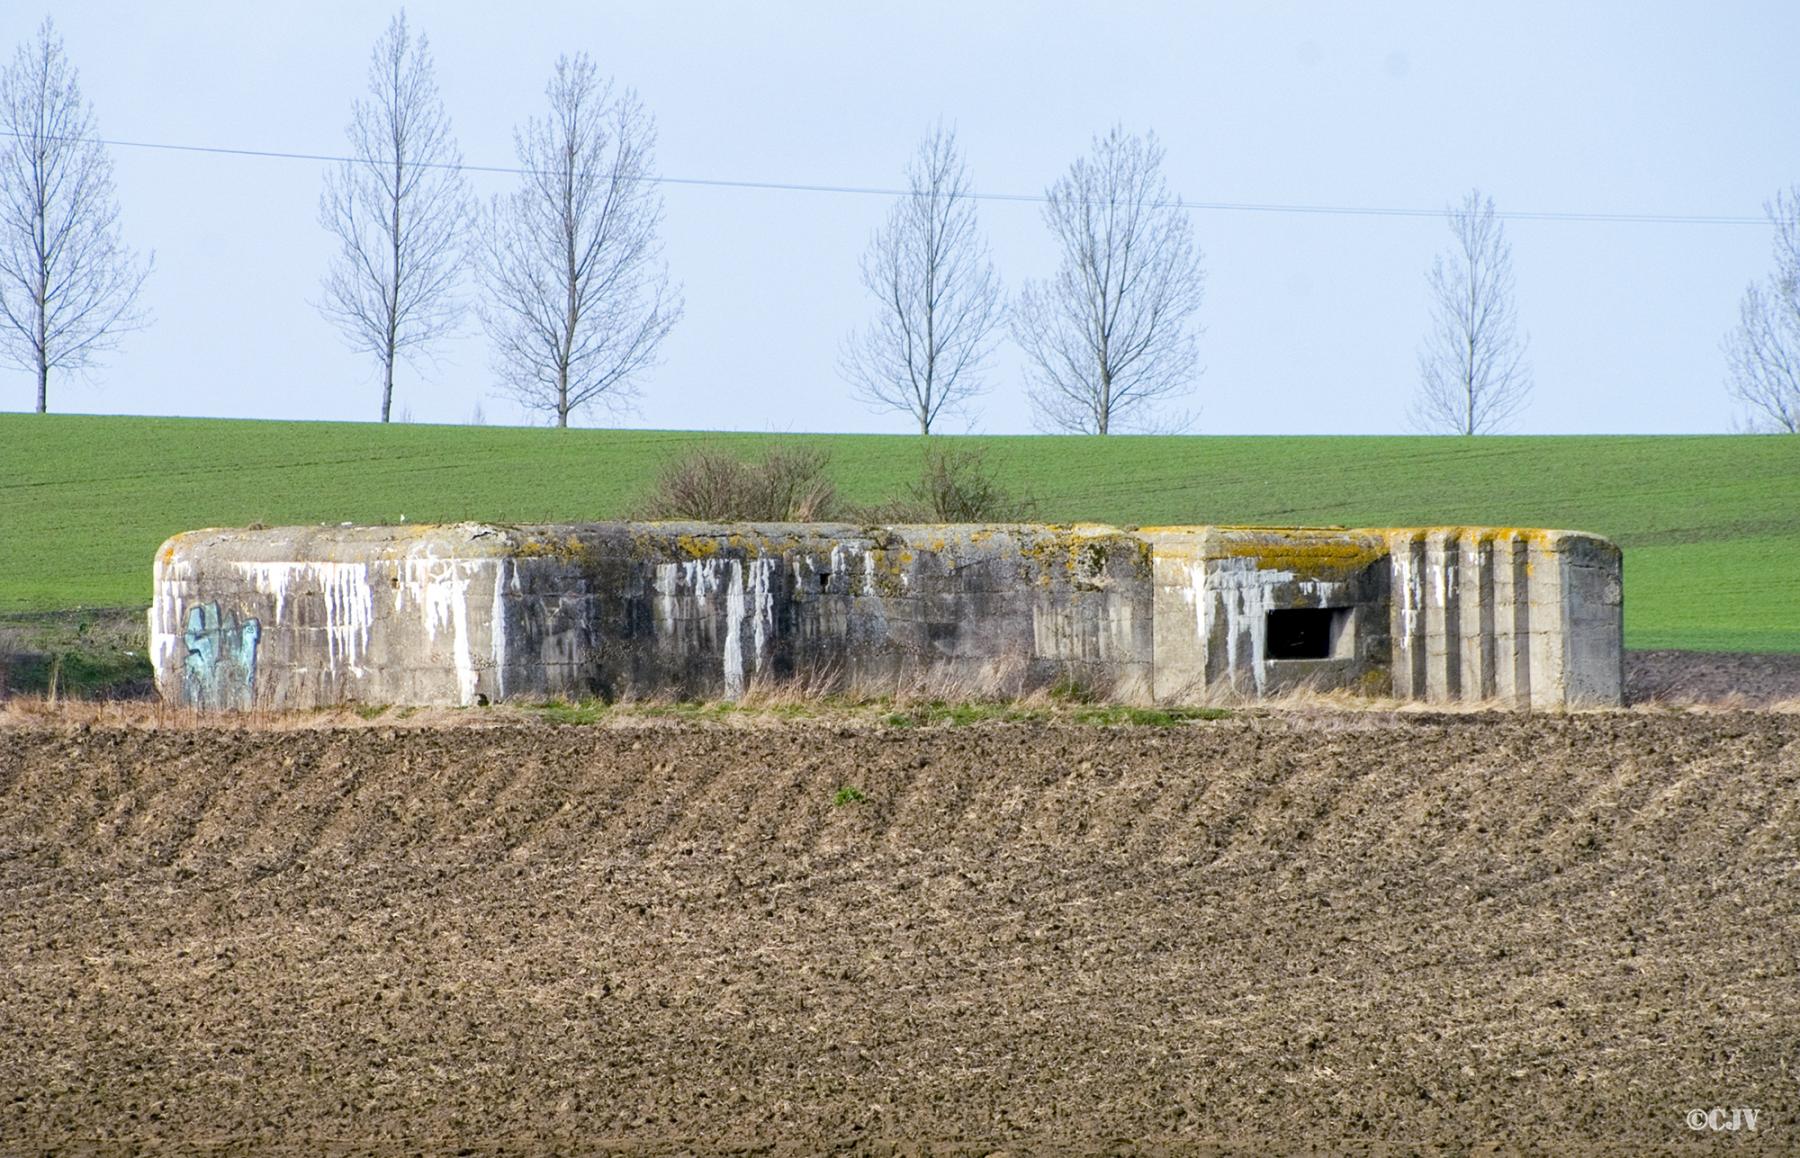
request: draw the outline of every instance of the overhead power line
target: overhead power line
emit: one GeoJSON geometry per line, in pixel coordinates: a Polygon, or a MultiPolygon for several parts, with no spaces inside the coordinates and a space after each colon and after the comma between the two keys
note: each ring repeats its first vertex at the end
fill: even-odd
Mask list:
{"type": "MultiPolygon", "coordinates": [[[[1755,226],[1767,226],[1766,218],[1720,214],[1652,214],[1648,213],[1500,210],[1495,215],[1505,220],[1595,223],[1755,226]]],[[[1181,200],[1179,206],[1192,210],[1337,216],[1360,216],[1437,219],[1444,216],[1448,209],[1251,202],[1181,200]]],[[[661,174],[648,179],[662,185],[769,191],[891,197],[908,196],[909,190],[890,187],[689,177],[661,174]]],[[[102,138],[94,138],[95,143],[113,147],[238,157],[332,163],[361,161],[344,155],[102,138]]],[[[430,165],[421,167],[454,169],[467,173],[525,175],[526,169],[510,166],[463,163],[430,165]]],[[[972,192],[967,195],[980,201],[1042,203],[1047,199],[1042,193],[972,192]]]]}

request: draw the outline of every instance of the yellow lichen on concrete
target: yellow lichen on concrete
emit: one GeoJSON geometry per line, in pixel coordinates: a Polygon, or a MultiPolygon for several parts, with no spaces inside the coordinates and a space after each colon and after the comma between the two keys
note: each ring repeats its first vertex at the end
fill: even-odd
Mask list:
{"type": "Polygon", "coordinates": [[[1022,537],[1018,548],[1021,559],[1036,568],[1035,582],[1040,586],[1050,586],[1059,572],[1070,581],[1095,578],[1106,571],[1108,561],[1116,549],[1130,547],[1133,553],[1132,564],[1142,574],[1148,574],[1152,552],[1151,544],[1122,534],[1110,526],[1090,524],[1044,526],[1042,534],[1022,537]]]}
{"type": "Polygon", "coordinates": [[[906,566],[912,559],[911,553],[874,547],[868,551],[869,567],[868,577],[876,594],[888,598],[900,596],[906,593],[906,566]]]}
{"type": "Polygon", "coordinates": [[[1490,541],[1513,540],[1522,541],[1543,549],[1557,550],[1569,538],[1597,538],[1583,533],[1554,529],[1502,526],[1468,525],[1443,525],[1420,527],[1396,527],[1359,529],[1356,533],[1378,535],[1391,540],[1422,542],[1435,535],[1458,540],[1490,541]]]}
{"type": "Polygon", "coordinates": [[[1295,529],[1283,531],[1264,529],[1229,529],[1221,528],[1206,537],[1200,555],[1211,558],[1252,558],[1259,569],[1287,571],[1301,577],[1346,578],[1375,564],[1388,555],[1389,549],[1385,539],[1363,533],[1333,530],[1295,529]]]}

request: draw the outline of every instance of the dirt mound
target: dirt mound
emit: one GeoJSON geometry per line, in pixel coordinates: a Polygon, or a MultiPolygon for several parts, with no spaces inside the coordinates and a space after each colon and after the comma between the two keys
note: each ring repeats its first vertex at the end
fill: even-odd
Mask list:
{"type": "Polygon", "coordinates": [[[442,1150],[454,1141],[507,1150],[865,1152],[1250,1152],[1307,1145],[1382,1153],[1498,1142],[1586,1152],[1691,1144],[1690,1109],[1745,1106],[1760,1114],[1736,1144],[1793,1148],[1800,1021],[1800,716],[1626,713],[1566,717],[1377,715],[1231,720],[1165,730],[1030,726],[923,729],[529,728],[286,732],[0,729],[1,1150],[57,1139],[280,1149],[442,1150]]]}

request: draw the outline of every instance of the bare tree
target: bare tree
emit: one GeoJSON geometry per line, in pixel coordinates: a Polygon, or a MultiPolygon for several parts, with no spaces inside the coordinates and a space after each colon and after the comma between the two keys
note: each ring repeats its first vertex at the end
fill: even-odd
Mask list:
{"type": "Polygon", "coordinates": [[[493,198],[485,231],[483,321],[496,347],[496,370],[524,407],[555,414],[557,426],[567,426],[570,413],[599,400],[618,407],[632,396],[632,377],[653,362],[659,344],[682,314],[680,291],[670,288],[658,238],[664,203],[654,184],[655,122],[632,92],[615,93],[612,81],[600,77],[587,54],[559,58],[547,90],[551,114],[515,130],[515,148],[524,174],[521,186],[509,196],[493,198]]]}
{"type": "Polygon", "coordinates": [[[1505,426],[1527,403],[1533,382],[1526,358],[1527,340],[1518,333],[1510,247],[1491,198],[1471,189],[1459,207],[1448,210],[1446,216],[1454,241],[1447,254],[1436,257],[1428,276],[1431,301],[1431,327],[1419,351],[1420,385],[1411,410],[1413,424],[1421,430],[1469,435],[1490,433],[1505,426]]]}
{"type": "Polygon", "coordinates": [[[1764,207],[1775,229],[1775,267],[1765,286],[1751,283],[1741,301],[1739,326],[1725,339],[1729,388],[1733,396],[1748,407],[1751,427],[1800,434],[1800,186],[1778,194],[1764,207]]]}
{"type": "Polygon", "coordinates": [[[0,78],[0,337],[0,357],[36,374],[36,411],[46,412],[49,372],[93,366],[98,356],[115,348],[119,336],[146,323],[137,301],[153,263],[141,263],[123,241],[110,158],[98,138],[92,107],[81,98],[77,71],[69,65],[52,22],[46,17],[33,40],[20,46],[0,78]]]}
{"type": "Polygon", "coordinates": [[[884,225],[875,234],[861,262],[862,283],[880,304],[875,322],[848,338],[839,363],[860,397],[874,406],[910,413],[925,436],[941,414],[962,409],[982,388],[980,374],[1002,316],[999,281],[979,228],[966,165],[958,149],[954,130],[939,123],[921,144],[907,168],[909,192],[894,205],[884,225]]]}
{"type": "Polygon", "coordinates": [[[1191,322],[1203,299],[1204,271],[1183,204],[1169,193],[1161,171],[1164,153],[1153,132],[1138,137],[1114,126],[1048,190],[1043,216],[1062,249],[1062,262],[1052,279],[1025,285],[1013,315],[1013,332],[1028,357],[1029,390],[1039,424],[1045,428],[1105,434],[1121,429],[1156,428],[1155,405],[1185,392],[1195,374],[1197,327],[1191,322]]]}
{"type": "Polygon", "coordinates": [[[323,284],[322,312],[336,323],[353,349],[375,356],[382,370],[381,422],[390,421],[396,360],[420,353],[456,328],[463,310],[456,291],[466,259],[465,240],[474,206],[460,168],[462,160],[437,85],[427,37],[413,35],[402,9],[376,43],[371,56],[366,99],[355,100],[347,132],[351,156],[328,173],[319,211],[321,225],[335,236],[339,246],[323,284]]]}

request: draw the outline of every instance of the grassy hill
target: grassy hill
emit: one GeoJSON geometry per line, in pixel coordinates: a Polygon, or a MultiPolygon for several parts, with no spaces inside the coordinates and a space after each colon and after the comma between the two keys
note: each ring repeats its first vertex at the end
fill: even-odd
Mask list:
{"type": "MultiPolygon", "coordinates": [[[[1627,644],[1632,647],[1800,652],[1800,438],[1789,436],[1572,436],[1462,439],[1391,437],[997,437],[979,439],[1006,485],[1035,495],[1046,520],[1133,524],[1202,523],[1389,525],[1467,523],[1573,528],[1609,535],[1626,550],[1627,644]]],[[[661,463],[698,443],[713,442],[754,454],[772,435],[276,422],[0,414],[0,613],[148,604],[151,554],[163,538],[182,529],[251,523],[593,520],[620,517],[630,511],[661,463]]],[[[796,435],[779,437],[828,447],[839,488],[850,501],[871,502],[899,491],[918,471],[922,440],[909,436],[796,435]]]]}

